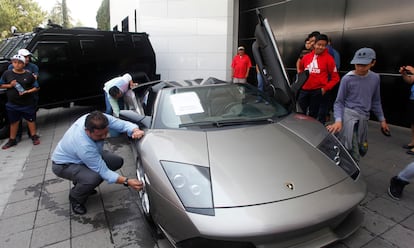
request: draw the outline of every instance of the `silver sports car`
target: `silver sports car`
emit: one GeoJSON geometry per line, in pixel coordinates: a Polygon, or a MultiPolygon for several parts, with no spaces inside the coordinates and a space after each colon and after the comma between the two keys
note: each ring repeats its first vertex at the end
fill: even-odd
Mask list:
{"type": "Polygon", "coordinates": [[[262,92],[248,84],[232,84],[213,79],[178,82],[164,81],[145,83],[136,88],[129,104],[132,110],[121,111],[121,117],[139,124],[145,131],[145,136],[140,141],[131,141],[136,155],[137,175],[145,184],[140,196],[142,209],[148,220],[154,223],[174,247],[219,248],[294,247],[320,247],[344,238],[356,231],[363,219],[358,206],[366,194],[366,187],[360,176],[360,169],[337,139],[326,131],[323,125],[314,119],[295,112],[295,89],[301,86],[288,83],[273,35],[266,21],[261,17],[256,32],[257,41],[253,46],[255,58],[266,81],[266,91],[262,92]]]}

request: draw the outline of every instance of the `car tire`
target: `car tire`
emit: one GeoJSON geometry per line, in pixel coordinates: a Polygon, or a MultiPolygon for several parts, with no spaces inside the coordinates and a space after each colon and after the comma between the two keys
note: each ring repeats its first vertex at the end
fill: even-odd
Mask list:
{"type": "Polygon", "coordinates": [[[0,121],[0,139],[5,139],[9,137],[9,131],[10,133],[9,129],[10,130],[8,123],[3,122],[5,121],[0,121]]]}
{"type": "Polygon", "coordinates": [[[0,128],[0,139],[4,139],[8,138],[9,134],[9,128],[7,127],[2,127],[4,128],[0,128]]]}
{"type": "Polygon", "coordinates": [[[143,182],[143,189],[138,193],[139,197],[139,201],[140,209],[151,231],[152,236],[156,239],[164,239],[165,237],[160,229],[153,219],[151,214],[151,210],[150,197],[148,193],[146,175],[141,166],[138,165],[140,164],[138,161],[137,166],[137,178],[141,181],[143,182]]]}

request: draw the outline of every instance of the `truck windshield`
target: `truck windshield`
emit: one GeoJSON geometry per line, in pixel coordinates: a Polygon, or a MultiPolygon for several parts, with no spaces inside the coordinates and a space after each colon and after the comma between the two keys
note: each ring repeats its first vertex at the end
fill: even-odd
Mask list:
{"type": "Polygon", "coordinates": [[[28,34],[24,34],[11,37],[5,39],[0,42],[0,58],[4,59],[8,59],[14,55],[17,54],[18,50],[22,48],[26,48],[27,44],[31,41],[34,36],[34,33],[26,33],[28,34]]]}

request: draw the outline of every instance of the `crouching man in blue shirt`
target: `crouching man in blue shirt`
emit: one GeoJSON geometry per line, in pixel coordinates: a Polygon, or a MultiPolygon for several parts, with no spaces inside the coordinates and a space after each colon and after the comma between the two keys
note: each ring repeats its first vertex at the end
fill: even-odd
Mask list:
{"type": "Polygon", "coordinates": [[[101,184],[104,180],[110,183],[122,184],[127,187],[130,187],[136,190],[142,190],[143,183],[137,179],[129,179],[114,172],[123,166],[123,158],[103,149],[104,144],[104,140],[107,136],[109,128],[113,129],[121,133],[125,132],[134,139],[139,139],[145,134],[138,126],[130,122],[124,121],[98,111],[95,111],[78,118],[66,132],[55,149],[52,156],[52,169],[55,175],[72,181],[74,186],[70,191],[69,198],[73,212],[80,215],[84,214],[88,211],[84,205],[90,195],[96,193],[95,187],[101,184]]]}

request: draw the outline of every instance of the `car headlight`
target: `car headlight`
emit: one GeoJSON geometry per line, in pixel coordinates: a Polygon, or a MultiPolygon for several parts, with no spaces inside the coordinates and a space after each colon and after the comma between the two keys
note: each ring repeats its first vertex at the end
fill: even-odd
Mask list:
{"type": "Polygon", "coordinates": [[[360,174],[360,170],[358,166],[351,156],[348,152],[336,137],[330,134],[318,145],[318,149],[334,161],[336,165],[340,166],[349,176],[355,180],[358,176],[360,174]]]}
{"type": "Polygon", "coordinates": [[[214,215],[213,201],[212,196],[210,173],[209,168],[188,164],[166,161],[161,161],[161,164],[170,182],[177,194],[186,210],[186,211],[206,215],[214,215]]]}

